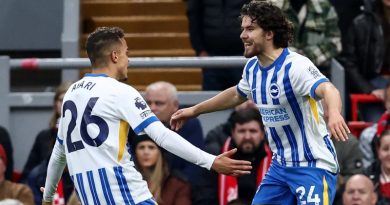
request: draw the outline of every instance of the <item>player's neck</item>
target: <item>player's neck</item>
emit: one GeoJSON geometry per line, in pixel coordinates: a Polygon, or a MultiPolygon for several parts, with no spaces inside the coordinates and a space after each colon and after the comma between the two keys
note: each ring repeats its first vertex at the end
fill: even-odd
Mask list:
{"type": "Polygon", "coordinates": [[[117,79],[117,76],[115,72],[114,71],[113,73],[114,69],[110,69],[109,67],[105,66],[103,67],[101,67],[93,68],[92,71],[93,74],[104,74],[112,78],[117,79]]]}
{"type": "Polygon", "coordinates": [[[267,67],[273,63],[282,53],[283,52],[283,48],[279,48],[275,49],[269,49],[266,51],[265,51],[258,56],[258,58],[262,67],[267,67]]]}

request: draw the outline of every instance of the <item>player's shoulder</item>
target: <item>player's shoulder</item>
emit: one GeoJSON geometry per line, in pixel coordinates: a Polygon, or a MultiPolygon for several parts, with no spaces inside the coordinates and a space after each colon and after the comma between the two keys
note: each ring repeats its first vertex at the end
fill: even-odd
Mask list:
{"type": "Polygon", "coordinates": [[[129,93],[131,94],[138,93],[138,92],[135,88],[128,84],[117,81],[116,80],[115,86],[117,90],[116,91],[120,94],[126,94],[124,93],[129,94],[129,93]]]}
{"type": "Polygon", "coordinates": [[[285,64],[287,65],[289,64],[291,65],[291,69],[300,69],[304,68],[315,67],[315,66],[312,61],[308,58],[307,57],[295,52],[290,50],[289,53],[289,54],[286,58],[285,64]]]}
{"type": "Polygon", "coordinates": [[[250,58],[249,58],[246,63],[245,65],[245,69],[249,69],[258,62],[258,60],[257,56],[255,56],[250,58]]]}

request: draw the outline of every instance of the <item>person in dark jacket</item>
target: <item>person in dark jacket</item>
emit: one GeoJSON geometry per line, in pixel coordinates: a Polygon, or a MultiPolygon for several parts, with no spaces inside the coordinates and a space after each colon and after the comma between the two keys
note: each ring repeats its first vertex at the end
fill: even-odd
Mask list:
{"type": "Polygon", "coordinates": [[[2,145],[8,157],[7,163],[6,165],[7,169],[5,173],[5,177],[6,179],[11,181],[13,176],[13,169],[14,165],[13,154],[13,149],[11,141],[10,136],[6,129],[0,126],[0,145],[2,145]]]}
{"type": "MultiPolygon", "coordinates": [[[[168,82],[163,81],[159,81],[148,85],[145,91],[144,97],[151,110],[157,117],[166,127],[170,127],[169,124],[170,119],[173,113],[179,109],[179,103],[177,95],[177,91],[176,87],[172,84],[168,82]]],[[[199,119],[195,118],[186,122],[182,128],[176,132],[189,142],[200,149],[204,149],[204,144],[203,131],[199,119]]],[[[167,152],[165,156],[169,164],[171,169],[180,171],[192,184],[196,179],[201,168],[169,152],[167,152]]]]}
{"type": "MultiPolygon", "coordinates": [[[[240,14],[240,10],[244,4],[249,2],[251,0],[188,0],[187,12],[189,23],[189,29],[191,44],[197,55],[202,57],[207,56],[242,56],[244,49],[240,36],[240,22],[238,18],[240,14]]],[[[235,68],[218,69],[210,68],[203,68],[203,81],[202,86],[203,90],[222,90],[237,84],[241,77],[242,71],[239,67],[235,68]]]]}
{"type": "Polygon", "coordinates": [[[337,0],[330,0],[336,10],[339,20],[338,24],[341,32],[342,42],[344,42],[346,36],[348,31],[348,29],[352,22],[355,17],[362,13],[363,0],[341,0],[343,1],[337,0]]]}
{"type": "Polygon", "coordinates": [[[226,138],[220,150],[211,150],[210,147],[205,149],[213,153],[220,153],[233,148],[238,148],[237,153],[232,157],[236,159],[243,159],[251,161],[253,169],[250,175],[239,177],[231,177],[223,175],[219,175],[214,172],[207,172],[204,170],[199,181],[195,186],[194,199],[193,204],[197,204],[202,205],[206,204],[215,205],[225,205],[234,200],[238,200],[245,204],[250,204],[255,194],[258,185],[260,184],[268,169],[272,160],[272,154],[265,140],[265,133],[260,114],[257,109],[249,108],[238,111],[234,111],[230,118],[231,128],[231,135],[226,138]]]}
{"type": "Polygon", "coordinates": [[[61,108],[63,100],[63,97],[68,88],[72,84],[69,82],[64,82],[57,87],[54,97],[53,102],[53,112],[49,124],[49,128],[43,130],[39,133],[35,139],[34,143],[29,155],[26,163],[22,172],[21,181],[25,181],[32,170],[37,166],[49,158],[57,136],[57,121],[61,114],[61,108]]]}
{"type": "MultiPolygon", "coordinates": [[[[365,0],[365,8],[363,13],[355,18],[345,39],[345,46],[339,61],[345,66],[346,76],[347,88],[350,93],[359,93],[372,94],[381,99],[384,99],[384,88],[389,81],[390,71],[390,2],[387,0],[365,0]]],[[[377,121],[379,117],[384,110],[383,106],[379,105],[374,108],[361,108],[362,111],[367,110],[362,113],[364,121],[377,121]]]]}

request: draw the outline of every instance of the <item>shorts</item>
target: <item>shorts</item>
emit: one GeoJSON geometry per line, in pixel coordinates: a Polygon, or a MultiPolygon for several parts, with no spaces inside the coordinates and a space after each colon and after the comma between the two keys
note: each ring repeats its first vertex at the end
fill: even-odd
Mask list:
{"type": "Polygon", "coordinates": [[[294,204],[311,205],[332,205],[335,196],[336,188],[337,174],[334,174],[329,171],[320,168],[304,167],[285,167],[281,165],[274,159],[266,175],[260,185],[252,202],[253,205],[262,204],[267,204],[290,205],[294,204]]]}
{"type": "Polygon", "coordinates": [[[155,201],[154,197],[152,198],[151,198],[147,200],[141,202],[136,205],[157,205],[159,204],[155,201]]]}

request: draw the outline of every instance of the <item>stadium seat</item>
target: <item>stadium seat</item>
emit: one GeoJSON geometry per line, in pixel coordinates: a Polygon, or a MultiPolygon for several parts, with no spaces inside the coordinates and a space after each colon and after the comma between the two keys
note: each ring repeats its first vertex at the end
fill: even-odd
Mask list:
{"type": "Polygon", "coordinates": [[[367,94],[352,94],[350,95],[351,103],[351,119],[353,120],[348,122],[348,126],[352,134],[356,136],[357,137],[359,137],[362,131],[373,124],[373,122],[359,121],[359,104],[364,103],[380,103],[383,101],[382,100],[373,95],[367,94]]]}
{"type": "Polygon", "coordinates": [[[352,94],[350,95],[351,103],[351,117],[352,121],[358,121],[358,107],[359,103],[381,103],[382,101],[382,100],[373,95],[367,94],[352,94]]]}

